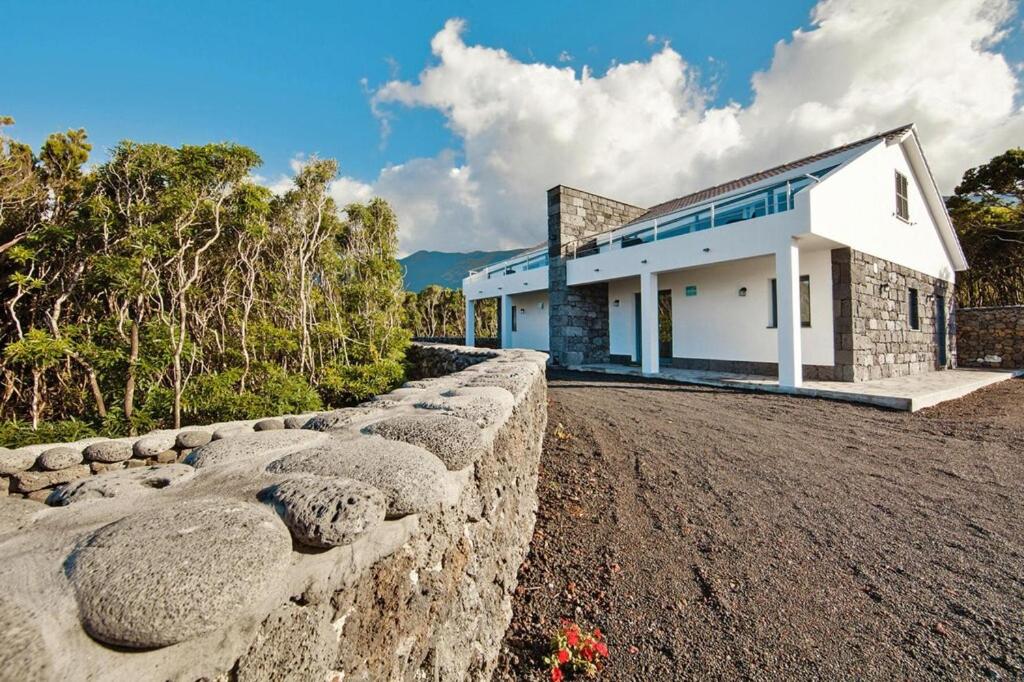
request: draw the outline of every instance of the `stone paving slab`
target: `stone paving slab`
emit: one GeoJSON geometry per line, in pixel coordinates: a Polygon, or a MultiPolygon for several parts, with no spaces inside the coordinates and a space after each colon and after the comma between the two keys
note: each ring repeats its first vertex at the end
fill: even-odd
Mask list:
{"type": "Polygon", "coordinates": [[[798,388],[780,386],[774,377],[699,370],[687,370],[667,367],[655,374],[644,374],[639,367],[606,363],[571,366],[571,370],[654,378],[683,383],[753,391],[797,395],[873,405],[898,410],[914,412],[927,407],[962,397],[986,386],[1012,378],[1024,375],[1024,370],[978,369],[963,368],[931,372],[915,375],[859,382],[806,381],[798,388]]]}

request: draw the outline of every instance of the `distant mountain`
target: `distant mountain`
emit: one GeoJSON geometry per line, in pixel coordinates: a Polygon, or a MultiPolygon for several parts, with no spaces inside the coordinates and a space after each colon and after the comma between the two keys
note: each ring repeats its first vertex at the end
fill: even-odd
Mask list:
{"type": "Polygon", "coordinates": [[[417,292],[434,283],[449,288],[459,288],[463,279],[470,270],[503,260],[523,251],[523,248],[504,251],[477,251],[462,253],[455,252],[419,251],[399,260],[405,272],[404,285],[406,290],[417,292]]]}

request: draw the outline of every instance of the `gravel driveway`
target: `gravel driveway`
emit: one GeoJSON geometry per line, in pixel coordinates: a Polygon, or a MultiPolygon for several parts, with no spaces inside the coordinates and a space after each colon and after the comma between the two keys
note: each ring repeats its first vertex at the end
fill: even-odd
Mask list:
{"type": "Polygon", "coordinates": [[[542,465],[538,523],[528,559],[521,570],[512,626],[506,638],[498,679],[540,679],[539,648],[560,617],[574,617],[603,627],[613,657],[603,679],[975,678],[1024,678],[1024,380],[1012,380],[913,415],[827,401],[670,384],[601,375],[568,373],[551,376],[549,425],[542,465]]]}

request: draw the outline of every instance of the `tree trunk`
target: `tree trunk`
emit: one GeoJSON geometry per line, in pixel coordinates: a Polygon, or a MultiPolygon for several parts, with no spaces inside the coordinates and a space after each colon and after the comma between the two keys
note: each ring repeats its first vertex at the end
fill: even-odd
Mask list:
{"type": "MultiPolygon", "coordinates": [[[[127,376],[125,385],[124,408],[125,418],[130,421],[134,413],[134,397],[136,385],[136,375],[139,355],[140,351],[139,334],[139,325],[138,321],[133,319],[131,323],[130,334],[130,342],[127,376]]],[[[131,432],[134,433],[134,427],[131,432]]]]}

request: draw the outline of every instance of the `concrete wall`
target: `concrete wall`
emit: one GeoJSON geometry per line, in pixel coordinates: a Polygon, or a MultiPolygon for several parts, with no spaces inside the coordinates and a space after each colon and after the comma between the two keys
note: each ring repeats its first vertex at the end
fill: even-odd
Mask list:
{"type": "MultiPolygon", "coordinates": [[[[673,358],[694,360],[716,360],[774,365],[777,361],[777,329],[770,328],[770,280],[776,276],[774,258],[769,256],[730,262],[659,275],[659,290],[672,290],[673,358]],[[686,286],[697,286],[697,296],[685,296],[686,286]],[[739,289],[746,287],[746,296],[739,296],[739,289]]],[[[802,358],[805,365],[831,366],[834,361],[831,263],[829,251],[801,252],[801,273],[810,277],[811,307],[811,327],[802,329],[802,358]]],[[[609,288],[612,305],[610,309],[611,354],[636,358],[634,293],[639,292],[639,281],[635,277],[611,281],[609,288]]]]}
{"type": "Polygon", "coordinates": [[[836,170],[809,192],[812,232],[854,249],[902,266],[925,275],[950,281],[954,280],[954,266],[949,252],[939,232],[939,221],[945,219],[931,208],[926,201],[923,184],[932,182],[911,164],[905,145],[880,142],[846,165],[836,170]],[[895,173],[897,169],[908,178],[909,223],[896,217],[895,173]]]}
{"type": "Polygon", "coordinates": [[[549,344],[553,363],[561,366],[608,361],[608,291],[606,283],[569,287],[567,283],[565,248],[573,239],[594,235],[624,224],[644,213],[645,209],[564,186],[558,186],[548,191],[549,302],[549,344]]]}
{"type": "Polygon", "coordinates": [[[547,351],[549,347],[549,297],[546,291],[512,295],[513,305],[517,307],[516,318],[516,328],[512,333],[512,347],[543,351],[547,351]]]}
{"type": "MultiPolygon", "coordinates": [[[[108,679],[153,680],[437,680],[490,679],[511,613],[511,594],[533,530],[539,457],[546,420],[545,356],[541,353],[419,346],[410,354],[421,376],[455,373],[416,381],[361,406],[317,415],[300,429],[234,432],[191,451],[183,463],[106,473],[62,488],[57,507],[10,496],[0,500],[0,680],[108,679]]],[[[0,452],[0,464],[18,462],[18,451],[0,452]]]]}
{"type": "Polygon", "coordinates": [[[960,308],[956,310],[957,339],[957,353],[958,365],[966,367],[997,367],[1009,369],[1017,369],[1024,368],[1024,306],[1002,306],[998,307],[960,308]]]}

